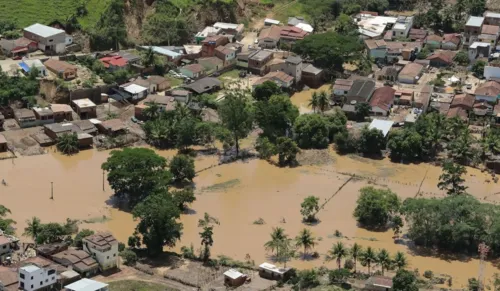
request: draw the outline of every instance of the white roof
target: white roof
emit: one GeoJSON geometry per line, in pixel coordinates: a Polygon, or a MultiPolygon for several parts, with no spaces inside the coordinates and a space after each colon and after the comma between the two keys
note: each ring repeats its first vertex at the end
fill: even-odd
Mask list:
{"type": "Polygon", "coordinates": [[[223,29],[235,29],[239,26],[238,24],[228,23],[218,22],[214,24],[213,27],[223,29]]]}
{"type": "Polygon", "coordinates": [[[66,271],[61,273],[61,277],[62,276],[69,279],[72,278],[78,277],[79,275],[78,273],[72,270],[68,270],[66,271]]]}
{"type": "Polygon", "coordinates": [[[374,119],[369,126],[369,129],[373,129],[374,128],[382,131],[384,137],[387,136],[388,133],[392,127],[394,123],[393,121],[382,120],[378,119],[374,119]]]}
{"type": "Polygon", "coordinates": [[[31,60],[25,59],[27,60],[22,60],[22,62],[24,62],[27,66],[32,67],[33,67],[33,66],[38,68],[43,67],[44,67],[43,63],[38,59],[31,60]]]}
{"type": "Polygon", "coordinates": [[[217,35],[221,30],[220,28],[216,28],[212,26],[206,26],[202,31],[197,33],[196,36],[197,37],[205,37],[215,35],[217,35]]]}
{"type": "Polygon", "coordinates": [[[405,30],[407,28],[407,24],[405,23],[396,23],[393,28],[393,30],[405,30]]]}
{"type": "Polygon", "coordinates": [[[79,99],[71,101],[76,105],[81,108],[89,107],[93,107],[96,106],[90,99],[86,98],[82,99],[79,99]]]}
{"type": "Polygon", "coordinates": [[[64,33],[66,31],[37,23],[34,24],[24,29],[24,30],[34,34],[45,38],[53,36],[57,34],[64,33]]]}
{"type": "Polygon", "coordinates": [[[97,124],[101,124],[102,122],[100,120],[93,118],[94,119],[89,119],[90,122],[95,125],[97,124]]]}
{"type": "Polygon", "coordinates": [[[490,43],[480,42],[473,42],[475,43],[471,44],[469,48],[485,47],[491,46],[490,45],[490,43]]]}
{"type": "Polygon", "coordinates": [[[273,19],[267,18],[263,21],[266,23],[276,24],[276,25],[280,23],[280,21],[273,19]]]}
{"type": "Polygon", "coordinates": [[[484,17],[470,16],[466,24],[466,26],[468,26],[481,27],[483,23],[484,19],[484,17]]]}
{"type": "Polygon", "coordinates": [[[71,284],[65,286],[65,288],[70,290],[77,291],[95,291],[108,286],[109,285],[98,281],[97,281],[85,278],[71,284]]]}
{"type": "Polygon", "coordinates": [[[279,268],[272,264],[266,262],[259,265],[259,269],[260,268],[271,271],[271,272],[280,273],[278,274],[283,274],[289,269],[279,268]]]}
{"type": "MultiPolygon", "coordinates": [[[[156,46],[152,46],[153,51],[156,53],[168,56],[174,58],[181,56],[182,54],[176,52],[160,47],[156,46]]],[[[148,49],[151,47],[149,46],[142,46],[142,48],[148,49]]]]}
{"type": "Polygon", "coordinates": [[[461,80],[457,77],[455,76],[451,76],[453,77],[448,78],[448,82],[449,81],[453,83],[456,83],[460,81],[461,80]]]}
{"type": "Polygon", "coordinates": [[[224,275],[232,279],[236,279],[240,277],[245,276],[243,274],[238,271],[234,269],[230,269],[224,273],[224,275]]]}
{"type": "Polygon", "coordinates": [[[137,94],[145,91],[149,89],[142,86],[135,84],[131,84],[125,87],[124,86],[124,90],[128,92],[129,93],[133,94],[137,94]]]}
{"type": "Polygon", "coordinates": [[[29,273],[35,272],[36,271],[40,269],[40,268],[34,265],[30,265],[26,266],[19,268],[29,273]]]}
{"type": "Polygon", "coordinates": [[[375,37],[383,34],[386,28],[387,24],[393,23],[392,24],[396,23],[397,19],[396,17],[377,16],[373,17],[362,18],[357,24],[359,28],[359,32],[364,35],[371,37],[375,37]]]}
{"type": "Polygon", "coordinates": [[[488,11],[486,12],[485,12],[484,16],[487,17],[496,18],[500,18],[500,13],[497,13],[488,11]]]}
{"type": "Polygon", "coordinates": [[[183,47],[187,54],[196,54],[200,52],[201,52],[202,46],[203,45],[184,45],[183,47]]]}
{"type": "Polygon", "coordinates": [[[313,28],[310,24],[304,23],[300,23],[295,26],[309,33],[313,32],[314,29],[313,28]]]}

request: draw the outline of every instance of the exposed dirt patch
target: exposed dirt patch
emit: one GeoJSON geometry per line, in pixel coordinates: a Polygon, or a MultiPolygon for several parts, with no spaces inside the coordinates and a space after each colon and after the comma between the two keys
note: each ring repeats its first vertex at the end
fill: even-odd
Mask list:
{"type": "Polygon", "coordinates": [[[329,153],[328,149],[323,149],[325,150],[302,150],[300,154],[296,157],[300,165],[326,165],[331,164],[335,162],[335,160],[329,153]]]}

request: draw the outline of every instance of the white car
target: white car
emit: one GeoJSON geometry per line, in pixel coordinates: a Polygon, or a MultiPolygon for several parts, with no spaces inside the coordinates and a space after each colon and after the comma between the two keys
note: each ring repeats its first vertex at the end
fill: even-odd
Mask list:
{"type": "Polygon", "coordinates": [[[259,43],[258,39],[255,39],[254,42],[254,44],[258,44],[259,43]]]}

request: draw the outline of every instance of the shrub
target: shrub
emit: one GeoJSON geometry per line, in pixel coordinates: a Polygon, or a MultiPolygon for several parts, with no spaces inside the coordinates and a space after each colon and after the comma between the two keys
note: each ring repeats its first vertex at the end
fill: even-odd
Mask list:
{"type": "Polygon", "coordinates": [[[130,250],[125,250],[121,252],[120,251],[119,256],[123,258],[125,265],[130,266],[134,266],[136,263],[138,259],[137,255],[134,251],[130,250]]]}

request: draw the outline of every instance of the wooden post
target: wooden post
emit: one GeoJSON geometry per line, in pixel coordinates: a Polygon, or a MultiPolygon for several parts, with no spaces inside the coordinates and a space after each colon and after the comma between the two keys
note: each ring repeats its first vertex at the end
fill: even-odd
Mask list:
{"type": "Polygon", "coordinates": [[[54,199],[53,196],[53,182],[51,182],[51,195],[50,199],[54,200],[52,199],[54,199]]]}

